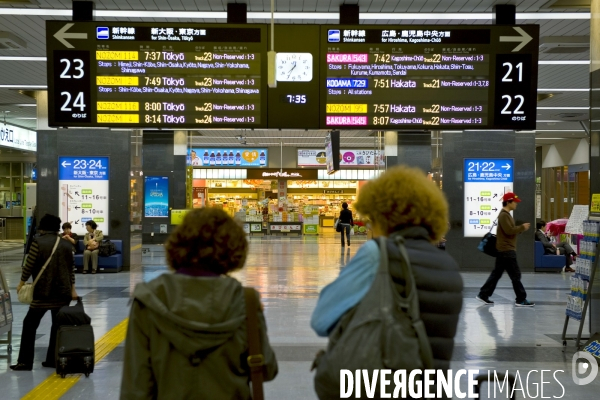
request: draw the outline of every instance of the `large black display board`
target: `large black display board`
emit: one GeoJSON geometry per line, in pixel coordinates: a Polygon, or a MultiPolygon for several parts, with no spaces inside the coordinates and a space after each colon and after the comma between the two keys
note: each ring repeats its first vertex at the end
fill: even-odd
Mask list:
{"type": "Polygon", "coordinates": [[[510,26],[322,26],[321,31],[321,128],[404,129],[535,129],[537,89],[537,74],[539,29],[538,25],[510,26]]]}
{"type": "Polygon", "coordinates": [[[48,84],[49,88],[49,126],[81,126],[197,128],[237,127],[242,128],[263,128],[267,126],[266,81],[266,26],[247,25],[185,24],[164,22],[148,23],[112,22],[81,22],[47,21],[48,84]]]}

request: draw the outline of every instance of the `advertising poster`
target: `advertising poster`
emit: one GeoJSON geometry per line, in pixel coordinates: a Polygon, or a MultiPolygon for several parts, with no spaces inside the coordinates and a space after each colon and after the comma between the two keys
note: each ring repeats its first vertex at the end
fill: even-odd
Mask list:
{"type": "MultiPolygon", "coordinates": [[[[340,152],[340,167],[364,167],[385,166],[385,158],[384,151],[376,150],[342,150],[340,152]]],[[[326,154],[324,150],[316,149],[298,149],[298,154],[297,163],[298,167],[324,167],[326,164],[326,154]]]]}
{"type": "MultiPolygon", "coordinates": [[[[514,159],[464,159],[464,237],[481,237],[491,229],[502,207],[501,199],[504,193],[513,191],[514,159]]],[[[495,226],[491,233],[495,233],[495,226]]]]}
{"type": "Polygon", "coordinates": [[[59,217],[63,223],[71,222],[73,232],[83,236],[86,232],[85,223],[90,220],[95,221],[104,235],[109,235],[109,157],[81,157],[59,156],[58,162],[59,178],[59,217]]]}
{"type": "Polygon", "coordinates": [[[145,196],[144,194],[145,208],[144,213],[145,217],[169,217],[169,177],[147,176],[145,178],[145,196]]]}
{"type": "Polygon", "coordinates": [[[194,148],[188,151],[188,165],[205,167],[228,168],[266,167],[268,160],[268,150],[265,148],[194,148]]]}

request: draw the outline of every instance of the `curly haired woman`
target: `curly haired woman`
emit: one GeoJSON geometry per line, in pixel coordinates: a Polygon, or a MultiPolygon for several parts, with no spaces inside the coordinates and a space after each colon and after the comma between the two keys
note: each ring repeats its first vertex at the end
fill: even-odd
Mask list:
{"type": "MultiPolygon", "coordinates": [[[[214,207],[191,210],[185,217],[183,222],[170,236],[165,246],[170,267],[175,273],[164,274],[149,282],[138,284],[134,291],[125,349],[124,365],[120,399],[250,399],[248,355],[245,300],[242,284],[227,274],[243,267],[247,257],[248,245],[243,228],[223,211],[214,207]]],[[[258,315],[261,352],[264,358],[263,380],[273,380],[277,372],[277,363],[267,337],[264,315],[261,310],[258,315]]]]}
{"type": "MultiPolygon", "coordinates": [[[[401,235],[405,238],[405,245],[416,282],[420,311],[433,352],[435,369],[447,370],[452,355],[457,324],[462,305],[462,294],[463,284],[457,263],[445,252],[436,247],[448,228],[448,206],[442,191],[432,183],[420,169],[401,166],[389,169],[377,179],[368,183],[361,189],[358,200],[354,205],[358,213],[370,220],[374,237],[401,235]]],[[[319,336],[327,336],[345,313],[355,307],[368,292],[378,271],[380,252],[376,240],[370,240],[364,244],[341,272],[337,279],[322,290],[311,320],[311,326],[319,336]]],[[[390,262],[390,272],[399,291],[404,291],[404,280],[402,276],[399,251],[392,241],[388,241],[388,251],[390,262]]]]}

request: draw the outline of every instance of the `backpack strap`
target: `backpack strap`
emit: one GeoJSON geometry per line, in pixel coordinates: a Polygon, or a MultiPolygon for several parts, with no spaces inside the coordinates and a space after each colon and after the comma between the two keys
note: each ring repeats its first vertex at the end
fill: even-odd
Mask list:
{"type": "Polygon", "coordinates": [[[250,369],[250,376],[252,384],[253,400],[264,400],[263,383],[264,378],[263,376],[264,356],[261,351],[258,318],[258,314],[260,306],[256,291],[252,288],[244,288],[244,292],[246,308],[247,340],[248,344],[248,353],[247,362],[250,369]]]}
{"type": "MultiPolygon", "coordinates": [[[[407,311],[418,338],[421,358],[425,369],[434,369],[434,360],[431,347],[428,338],[424,324],[420,317],[420,312],[418,294],[411,264],[405,245],[405,238],[400,235],[394,235],[392,239],[400,252],[402,274],[405,280],[406,298],[409,304],[407,311]]],[[[382,261],[385,259],[386,268],[389,272],[389,262],[387,250],[387,238],[379,238],[382,261]]]]}

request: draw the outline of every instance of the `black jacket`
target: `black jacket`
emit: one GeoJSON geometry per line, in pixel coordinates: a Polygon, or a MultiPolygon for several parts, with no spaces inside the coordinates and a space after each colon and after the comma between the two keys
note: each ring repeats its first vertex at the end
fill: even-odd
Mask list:
{"type": "Polygon", "coordinates": [[[22,274],[21,281],[27,281],[31,275],[34,281],[49,257],[50,257],[57,238],[59,238],[58,246],[50,262],[41,276],[34,289],[33,301],[31,305],[32,308],[48,308],[59,307],[69,303],[71,299],[71,289],[75,281],[73,271],[73,255],[71,243],[64,240],[54,233],[46,233],[34,238],[22,274]]]}
{"type": "MultiPolygon", "coordinates": [[[[398,232],[406,239],[405,245],[411,264],[417,288],[421,318],[424,322],[433,353],[435,368],[445,370],[449,369],[454,346],[454,339],[461,310],[463,298],[462,294],[463,284],[458,265],[452,257],[445,252],[438,249],[429,240],[427,231],[423,228],[415,227],[398,232]]],[[[390,239],[388,245],[388,254],[390,271],[399,291],[403,293],[405,282],[401,271],[400,254],[398,249],[390,239]]]]}
{"type": "Polygon", "coordinates": [[[544,248],[545,254],[556,254],[556,248],[551,242],[545,234],[538,229],[535,233],[535,241],[540,241],[542,244],[544,248]]]}
{"type": "Polygon", "coordinates": [[[349,224],[353,226],[354,225],[353,220],[352,213],[351,211],[347,209],[343,209],[340,213],[339,219],[340,223],[349,224]]]}

